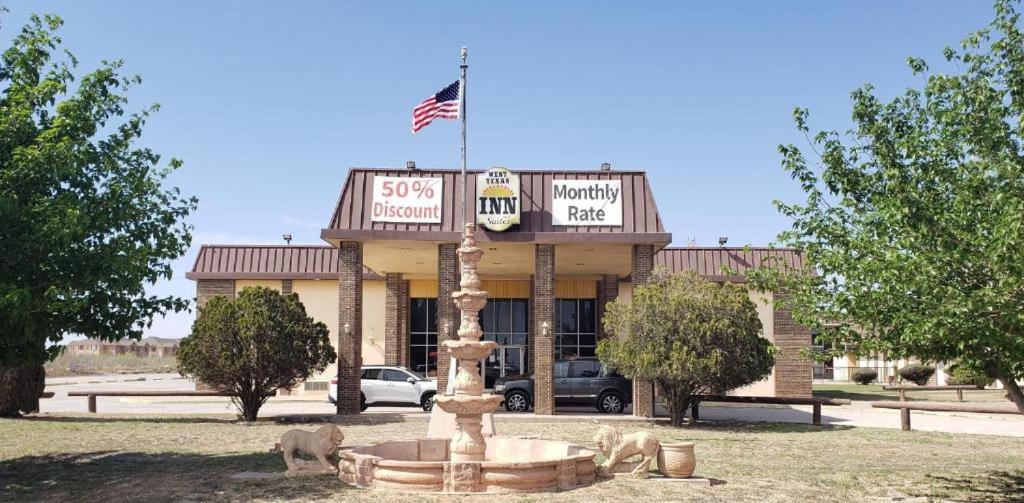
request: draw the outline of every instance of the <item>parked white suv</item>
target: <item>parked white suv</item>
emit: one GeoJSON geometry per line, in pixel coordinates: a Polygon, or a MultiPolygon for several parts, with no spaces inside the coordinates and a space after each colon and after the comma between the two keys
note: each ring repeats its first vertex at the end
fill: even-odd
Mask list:
{"type": "MultiPolygon", "coordinates": [[[[431,411],[433,404],[433,397],[436,393],[437,381],[427,379],[421,375],[405,367],[397,366],[372,365],[361,367],[361,410],[365,410],[369,406],[395,406],[414,405],[419,406],[425,411],[431,411]]],[[[331,379],[328,400],[332,403],[336,403],[337,391],[337,379],[331,379]]]]}

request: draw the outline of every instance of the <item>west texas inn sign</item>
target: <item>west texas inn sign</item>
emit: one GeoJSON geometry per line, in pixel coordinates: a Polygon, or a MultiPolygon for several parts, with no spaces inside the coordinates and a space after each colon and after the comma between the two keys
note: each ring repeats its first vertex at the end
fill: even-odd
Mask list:
{"type": "MultiPolygon", "coordinates": [[[[558,226],[601,226],[622,227],[622,180],[566,180],[552,179],[550,198],[551,224],[558,226]]],[[[441,223],[442,194],[444,187],[442,179],[431,177],[408,177],[376,176],[373,181],[372,221],[403,223],[441,223]]],[[[477,223],[493,231],[504,231],[520,223],[521,205],[520,176],[502,167],[495,167],[477,175],[475,210],[477,223]]]]}

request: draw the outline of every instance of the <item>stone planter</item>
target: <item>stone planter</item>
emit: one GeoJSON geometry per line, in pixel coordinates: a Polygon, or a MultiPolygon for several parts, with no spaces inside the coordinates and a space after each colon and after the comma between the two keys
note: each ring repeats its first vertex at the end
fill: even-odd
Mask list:
{"type": "Polygon", "coordinates": [[[657,456],[659,472],[666,477],[673,478],[686,478],[691,477],[695,469],[696,462],[694,452],[694,442],[682,442],[678,443],[662,443],[657,456]]]}

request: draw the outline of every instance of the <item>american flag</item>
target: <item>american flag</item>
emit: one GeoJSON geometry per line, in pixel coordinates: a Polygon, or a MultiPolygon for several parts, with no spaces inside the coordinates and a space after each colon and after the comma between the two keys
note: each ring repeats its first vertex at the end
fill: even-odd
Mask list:
{"type": "Polygon", "coordinates": [[[413,134],[431,123],[435,118],[452,119],[458,119],[460,106],[460,82],[456,81],[435,94],[422,101],[413,109],[412,120],[412,130],[413,134]]]}

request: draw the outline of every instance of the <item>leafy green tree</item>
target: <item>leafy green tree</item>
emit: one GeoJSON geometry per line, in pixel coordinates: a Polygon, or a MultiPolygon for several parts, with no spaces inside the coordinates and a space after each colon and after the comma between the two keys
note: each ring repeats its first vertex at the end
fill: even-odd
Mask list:
{"type": "Polygon", "coordinates": [[[792,229],[780,235],[780,242],[805,250],[809,268],[801,271],[766,266],[751,273],[751,279],[763,289],[789,289],[791,306],[798,321],[817,326],[822,338],[837,348],[876,351],[895,357],[916,357],[924,361],[960,361],[1003,383],[1016,406],[1024,413],[1024,395],[1016,382],[1024,376],[1024,211],[1024,41],[1017,1],[1000,0],[995,3],[995,19],[988,27],[966,37],[958,49],[946,48],[943,52],[949,72],[932,72],[922,59],[909,58],[909,67],[923,82],[887,102],[875,95],[870,84],[852,92],[854,128],[841,134],[833,129],[810,134],[807,110],[795,110],[796,127],[807,136],[819,162],[809,163],[801,150],[792,145],[780,146],[784,167],[808,195],[804,204],[775,203],[782,213],[794,220],[792,229]]]}
{"type": "Polygon", "coordinates": [[[762,326],[757,314],[756,307],[745,289],[733,284],[719,284],[708,281],[691,271],[670,275],[658,271],[651,282],[635,286],[630,303],[614,302],[607,304],[604,320],[605,329],[611,335],[599,343],[597,350],[598,357],[626,377],[654,382],[671,415],[671,425],[683,425],[685,411],[700,400],[698,395],[717,394],[764,379],[770,375],[774,364],[773,347],[767,339],[761,337],[762,326]]]}
{"type": "MultiPolygon", "coordinates": [[[[185,253],[191,241],[190,228],[183,220],[196,207],[196,199],[182,196],[177,188],[164,188],[165,178],[181,164],[174,159],[161,168],[159,155],[148,148],[135,147],[147,118],[157,106],[129,115],[125,110],[128,89],[142,80],[120,75],[121,61],[105,62],[76,81],[74,73],[78,63],[69,51],[60,52],[61,40],[55,32],[63,22],[56,16],[33,16],[0,57],[0,266],[0,396],[12,396],[25,387],[42,391],[41,364],[56,357],[64,347],[57,345],[67,333],[107,340],[138,338],[156,315],[187,309],[188,300],[147,295],[144,286],[172,276],[171,261],[185,253]]],[[[15,416],[33,406],[22,401],[0,400],[0,416],[15,416]]]]}
{"type": "Polygon", "coordinates": [[[244,420],[255,421],[262,404],[280,388],[291,388],[322,371],[337,359],[327,328],[322,322],[313,322],[296,294],[282,294],[266,287],[245,287],[234,301],[222,296],[214,297],[200,310],[190,335],[182,340],[177,356],[179,373],[210,386],[214,389],[231,395],[244,420]]]}

